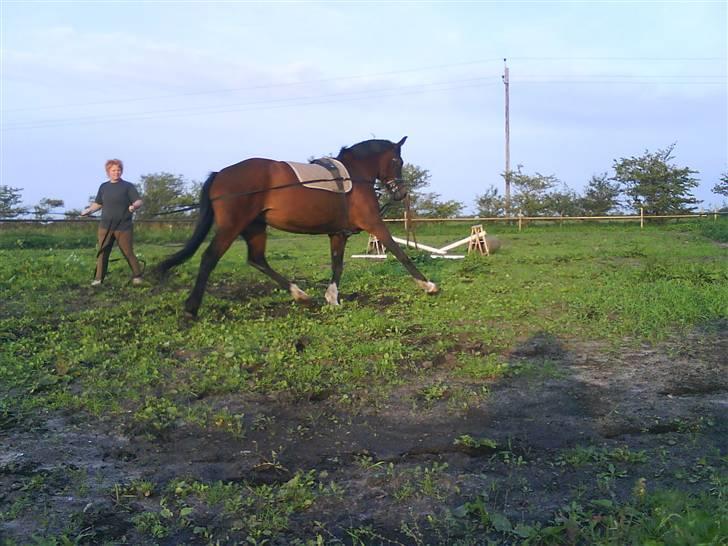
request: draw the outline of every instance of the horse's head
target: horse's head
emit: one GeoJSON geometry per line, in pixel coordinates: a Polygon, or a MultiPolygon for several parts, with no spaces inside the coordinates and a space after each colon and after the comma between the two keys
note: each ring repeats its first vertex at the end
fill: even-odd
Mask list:
{"type": "Polygon", "coordinates": [[[345,157],[350,156],[358,166],[364,170],[363,174],[373,180],[379,180],[384,188],[394,200],[398,201],[404,198],[407,194],[402,175],[403,161],[401,155],[401,148],[407,138],[406,136],[396,143],[384,140],[371,140],[365,141],[348,148],[342,148],[338,158],[346,164],[345,157]]]}
{"type": "Polygon", "coordinates": [[[398,143],[393,144],[392,149],[383,154],[379,161],[380,167],[379,173],[377,177],[384,186],[387,191],[395,201],[402,200],[408,194],[402,178],[403,161],[401,155],[401,148],[408,136],[404,136],[398,143]]]}

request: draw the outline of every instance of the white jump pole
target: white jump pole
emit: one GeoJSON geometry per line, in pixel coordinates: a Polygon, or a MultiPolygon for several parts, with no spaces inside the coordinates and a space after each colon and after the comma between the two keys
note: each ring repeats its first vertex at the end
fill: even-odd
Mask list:
{"type": "Polygon", "coordinates": [[[409,241],[393,236],[392,238],[395,242],[409,246],[418,249],[422,249],[429,252],[437,254],[445,254],[445,251],[442,249],[438,249],[420,243],[416,243],[413,241],[409,241]]]}
{"type": "Polygon", "coordinates": [[[444,253],[459,246],[461,246],[469,243],[473,238],[477,238],[477,236],[472,236],[472,235],[463,239],[445,246],[440,249],[441,252],[444,253]]]}

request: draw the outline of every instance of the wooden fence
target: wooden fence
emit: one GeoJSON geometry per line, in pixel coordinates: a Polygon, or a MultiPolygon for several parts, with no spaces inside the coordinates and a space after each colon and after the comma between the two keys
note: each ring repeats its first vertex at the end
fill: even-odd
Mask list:
{"type": "MultiPolygon", "coordinates": [[[[467,222],[475,224],[482,223],[492,223],[505,222],[510,224],[517,223],[520,231],[528,222],[545,222],[558,223],[586,221],[639,221],[642,229],[648,220],[685,219],[699,219],[704,218],[716,221],[720,216],[728,215],[728,211],[717,211],[688,214],[666,215],[645,215],[642,210],[640,214],[632,215],[579,216],[525,216],[521,215],[506,217],[486,217],[440,218],[419,218],[409,219],[414,223],[439,222],[467,222]]],[[[385,219],[385,222],[404,222],[405,218],[400,219],[385,219]]]]}
{"type": "MultiPolygon", "coordinates": [[[[419,217],[408,219],[415,224],[429,223],[458,222],[477,224],[504,222],[510,224],[517,223],[519,231],[529,223],[545,222],[556,223],[577,222],[599,222],[626,221],[639,222],[642,228],[647,221],[675,219],[711,219],[715,221],[722,216],[728,215],[728,211],[717,211],[688,214],[666,215],[646,215],[641,210],[641,214],[629,215],[580,216],[524,216],[482,217],[476,216],[470,217],[436,218],[419,217]]],[[[97,222],[98,218],[70,218],[37,220],[37,219],[0,219],[0,228],[4,225],[27,225],[68,224],[85,224],[97,222]]],[[[190,224],[195,222],[195,218],[168,218],[163,220],[157,219],[137,219],[134,223],[160,227],[170,227],[181,224],[190,224]]],[[[387,223],[405,223],[405,218],[384,219],[387,223]]]]}

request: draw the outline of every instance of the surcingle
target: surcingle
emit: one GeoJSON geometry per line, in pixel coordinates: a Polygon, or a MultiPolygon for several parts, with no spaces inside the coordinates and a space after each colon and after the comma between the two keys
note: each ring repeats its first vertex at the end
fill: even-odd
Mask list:
{"type": "Polygon", "coordinates": [[[341,193],[348,193],[352,188],[352,181],[346,168],[342,163],[335,159],[327,157],[313,160],[311,163],[306,163],[286,162],[294,172],[301,183],[306,187],[341,193]]]}

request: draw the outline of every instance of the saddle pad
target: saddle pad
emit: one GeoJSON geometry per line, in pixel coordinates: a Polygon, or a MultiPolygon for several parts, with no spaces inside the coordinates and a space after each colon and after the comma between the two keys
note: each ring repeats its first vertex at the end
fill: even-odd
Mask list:
{"type": "Polygon", "coordinates": [[[332,168],[331,170],[319,164],[311,163],[286,162],[292,169],[301,183],[306,187],[341,193],[348,193],[352,188],[352,182],[345,166],[340,162],[332,158],[325,158],[322,162],[329,164],[332,168]]]}

